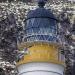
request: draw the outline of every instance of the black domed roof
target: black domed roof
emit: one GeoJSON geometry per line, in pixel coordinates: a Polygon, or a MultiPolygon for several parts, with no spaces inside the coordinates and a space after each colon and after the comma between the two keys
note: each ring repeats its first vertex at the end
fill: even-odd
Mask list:
{"type": "Polygon", "coordinates": [[[45,3],[43,1],[39,1],[41,2],[38,2],[39,8],[35,9],[36,10],[29,11],[28,16],[27,14],[27,19],[32,18],[50,18],[55,19],[55,17],[51,11],[44,8],[45,3]]]}
{"type": "Polygon", "coordinates": [[[27,18],[51,18],[55,19],[55,17],[52,12],[44,8],[38,8],[35,10],[33,10],[28,13],[27,18]]]}

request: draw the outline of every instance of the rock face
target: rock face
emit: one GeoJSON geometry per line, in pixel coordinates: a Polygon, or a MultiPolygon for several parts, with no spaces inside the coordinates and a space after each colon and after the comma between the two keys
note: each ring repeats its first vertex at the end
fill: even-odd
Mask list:
{"type": "Polygon", "coordinates": [[[0,69],[0,75],[5,75],[5,73],[3,69],[1,67],[0,69]]]}
{"type": "Polygon", "coordinates": [[[0,27],[1,25],[0,32],[0,39],[1,37],[0,42],[0,48],[2,51],[2,56],[4,59],[5,60],[11,61],[11,57],[13,61],[14,57],[13,59],[14,51],[15,50],[17,50],[17,30],[15,29],[17,29],[16,25],[16,21],[14,17],[14,14],[10,14],[7,18],[1,21],[0,22],[0,27]]]}

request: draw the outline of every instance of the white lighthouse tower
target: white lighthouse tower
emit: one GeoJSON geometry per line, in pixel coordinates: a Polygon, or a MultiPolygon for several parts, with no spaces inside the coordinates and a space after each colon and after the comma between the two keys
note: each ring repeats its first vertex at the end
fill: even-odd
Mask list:
{"type": "Polygon", "coordinates": [[[19,45],[19,47],[21,50],[25,49],[27,50],[27,54],[24,55],[23,59],[22,59],[18,62],[17,63],[18,70],[19,74],[17,75],[64,75],[64,61],[62,60],[60,60],[60,56],[61,54],[59,52],[59,46],[57,40],[58,40],[57,37],[57,25],[55,17],[52,12],[44,8],[45,2],[43,0],[39,0],[38,5],[40,7],[35,10],[29,11],[29,13],[28,13],[25,26],[24,31],[25,34],[23,42],[19,45]]]}

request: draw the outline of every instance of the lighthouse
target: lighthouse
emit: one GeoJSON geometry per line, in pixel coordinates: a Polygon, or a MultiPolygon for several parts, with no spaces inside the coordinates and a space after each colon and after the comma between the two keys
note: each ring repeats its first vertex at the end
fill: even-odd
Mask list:
{"type": "Polygon", "coordinates": [[[22,43],[20,44],[19,45],[19,49],[23,50],[27,51],[26,52],[21,60],[20,59],[17,63],[18,73],[19,71],[18,75],[64,75],[64,60],[62,60],[60,59],[61,55],[59,52],[59,50],[60,44],[56,41],[58,40],[57,37],[57,25],[55,17],[51,11],[44,8],[45,4],[45,1],[41,0],[39,0],[38,3],[38,8],[34,10],[29,11],[27,15],[27,19],[25,20],[24,33],[24,38],[22,43]]]}

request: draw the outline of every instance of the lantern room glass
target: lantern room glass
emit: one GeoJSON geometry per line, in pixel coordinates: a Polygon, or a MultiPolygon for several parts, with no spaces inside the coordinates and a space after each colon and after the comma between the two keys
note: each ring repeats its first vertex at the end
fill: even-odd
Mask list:
{"type": "Polygon", "coordinates": [[[26,23],[24,29],[24,34],[25,34],[24,38],[25,36],[24,40],[25,42],[36,41],[46,41],[51,42],[49,41],[53,42],[57,40],[56,35],[57,37],[57,29],[56,20],[48,18],[32,18],[27,20],[26,19],[26,23]]]}

